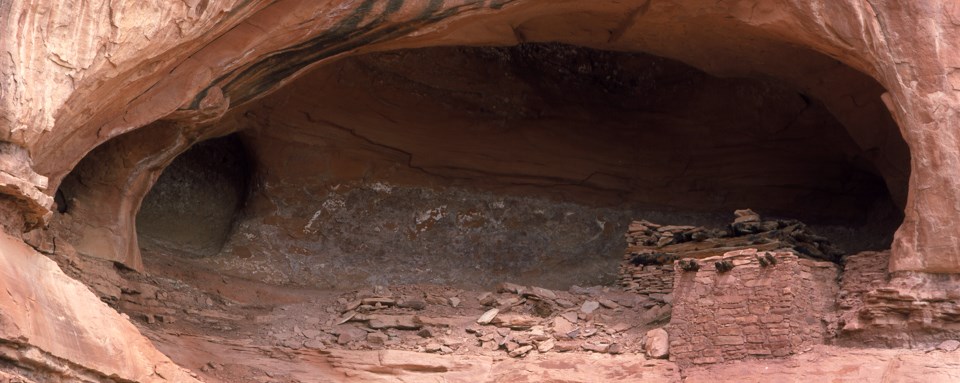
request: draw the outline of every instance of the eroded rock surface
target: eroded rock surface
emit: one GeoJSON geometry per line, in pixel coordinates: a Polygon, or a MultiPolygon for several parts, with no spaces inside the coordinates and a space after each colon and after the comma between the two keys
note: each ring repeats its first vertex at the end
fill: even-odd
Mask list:
{"type": "MultiPolygon", "coordinates": [[[[847,330],[866,341],[938,343],[957,318],[952,296],[960,267],[960,155],[960,142],[959,7],[952,2],[764,1],[636,1],[604,2],[527,0],[343,2],[209,0],[159,3],[94,1],[71,4],[33,0],[0,2],[0,194],[0,214],[6,234],[23,237],[60,260],[69,273],[82,278],[84,268],[70,269],[70,259],[92,255],[109,278],[88,284],[109,302],[205,298],[185,313],[224,332],[239,315],[212,309],[234,303],[175,284],[171,297],[146,294],[149,284],[125,290],[113,263],[145,272],[135,228],[136,213],[163,169],[198,141],[240,131],[258,171],[247,210],[219,220],[221,227],[239,225],[219,266],[262,281],[311,284],[337,275],[372,283],[391,246],[411,255],[422,242],[401,242],[408,228],[418,238],[439,232],[434,244],[470,225],[442,219],[471,216],[472,203],[506,200],[532,205],[567,199],[578,218],[558,231],[581,245],[575,254],[545,254],[570,245],[525,229],[563,220],[534,219],[513,227],[505,242],[522,244],[522,260],[502,243],[467,254],[480,239],[443,248],[458,255],[438,267],[487,266],[486,256],[496,252],[514,276],[531,276],[535,262],[598,274],[572,260],[585,252],[617,254],[600,241],[642,203],[703,213],[742,204],[842,221],[875,224],[881,239],[904,212],[889,253],[888,278],[874,287],[851,291],[847,330]],[[336,231],[346,226],[319,201],[343,195],[368,202],[375,185],[401,186],[399,194],[451,199],[446,210],[422,202],[392,210],[408,221],[389,237],[390,214],[366,233],[385,244],[358,265],[325,272],[322,260],[368,255],[368,246],[336,231]],[[525,54],[547,42],[596,50],[585,58],[554,47],[547,60],[530,60],[525,54]],[[636,59],[640,51],[654,56],[640,60],[655,82],[609,62],[636,59]],[[470,68],[454,81],[420,65],[470,68]],[[518,74],[551,72],[537,81],[518,81],[518,74]],[[516,88],[486,84],[496,74],[516,88]],[[630,130],[633,124],[657,126],[663,131],[630,130]],[[289,241],[255,241],[264,232],[289,241]],[[61,211],[50,212],[59,189],[61,211]],[[882,326],[906,324],[907,331],[882,326]]],[[[1,344],[18,346],[5,351],[2,377],[22,375],[31,380],[192,380],[140,336],[133,327],[17,239],[5,237],[1,246],[8,290],[1,344]]],[[[484,359],[461,367],[445,357],[412,366],[406,353],[342,354],[300,353],[293,343],[243,349],[318,362],[309,368],[372,379],[394,379],[383,371],[419,379],[443,368],[511,382],[526,378],[513,369],[498,376],[484,359]]],[[[654,367],[653,377],[676,379],[672,365],[624,362],[613,368],[603,360],[580,362],[593,368],[574,375],[636,374],[641,367],[654,367]]],[[[609,352],[614,344],[555,342],[517,345],[507,356],[575,349],[609,352]]],[[[838,364],[836,368],[778,370],[778,379],[804,375],[875,377],[875,372],[838,364]]],[[[157,346],[190,362],[203,354],[176,335],[153,333],[157,346]]],[[[937,379],[956,378],[951,353],[915,369],[937,379]]],[[[864,355],[869,366],[885,366],[886,380],[918,359],[864,355]]],[[[212,356],[247,346],[243,341],[205,341],[212,356]]],[[[410,259],[393,273],[431,276],[424,261],[410,259]]],[[[546,357],[532,376],[551,378],[566,367],[546,357]]],[[[595,296],[578,311],[588,315],[617,307],[595,296]]],[[[181,315],[174,308],[144,315],[147,327],[181,315]]],[[[270,359],[256,370],[240,369],[227,380],[291,364],[270,359]]],[[[354,333],[345,338],[386,345],[391,339],[354,333]]],[[[349,216],[366,216],[363,205],[347,204],[349,216]]],[[[525,319],[504,315],[508,327],[523,327],[525,319]]],[[[228,289],[201,277],[203,290],[228,289]]],[[[453,346],[441,342],[422,345],[441,352],[453,346]]],[[[501,229],[493,224],[480,227],[484,236],[501,229]]],[[[373,335],[394,323],[381,320],[373,335]]]]}
{"type": "Polygon", "coordinates": [[[805,354],[776,361],[757,360],[707,368],[696,368],[685,370],[683,382],[750,381],[803,382],[820,377],[835,382],[893,381],[898,382],[952,382],[960,378],[960,353],[935,351],[930,352],[861,348],[850,349],[825,346],[817,346],[805,354]]]}
{"type": "Polygon", "coordinates": [[[197,382],[191,374],[175,364],[157,350],[129,321],[129,317],[123,316],[106,305],[84,285],[64,274],[55,263],[13,237],[0,234],[0,246],[3,250],[0,259],[0,286],[5,292],[0,298],[0,352],[2,359],[0,370],[38,381],[106,381],[112,377],[129,381],[148,382],[197,382]]]}
{"type": "Polygon", "coordinates": [[[898,347],[931,348],[946,340],[960,337],[960,293],[955,289],[947,287],[960,283],[957,276],[952,274],[933,275],[909,272],[889,273],[883,266],[891,254],[885,252],[865,252],[848,257],[846,269],[842,278],[838,304],[842,313],[840,341],[844,344],[862,344],[885,347],[898,347]]]}

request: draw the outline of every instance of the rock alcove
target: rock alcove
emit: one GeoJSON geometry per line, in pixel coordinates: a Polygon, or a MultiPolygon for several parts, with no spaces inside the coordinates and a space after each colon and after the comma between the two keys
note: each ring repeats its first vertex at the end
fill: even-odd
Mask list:
{"type": "MultiPolygon", "coordinates": [[[[769,77],[716,77],[674,60],[641,53],[613,52],[555,43],[498,47],[440,47],[392,51],[349,57],[317,68],[266,97],[227,113],[215,129],[235,134],[197,144],[171,163],[147,196],[137,219],[140,246],[158,246],[186,256],[201,257],[220,271],[266,281],[336,288],[422,282],[484,287],[507,279],[551,287],[611,283],[623,250],[622,234],[634,218],[720,226],[736,208],[750,207],[769,215],[805,220],[849,251],[887,249],[900,219],[906,176],[878,170],[877,158],[907,160],[902,139],[890,146],[905,152],[877,153],[877,148],[862,148],[824,102],[785,82],[769,77]]],[[[834,62],[862,87],[835,91],[872,95],[875,103],[884,89],[859,73],[834,62]]],[[[880,135],[899,137],[888,113],[853,124],[870,125],[880,135]]]]}
{"type": "Polygon", "coordinates": [[[0,213],[3,217],[0,316],[0,376],[29,381],[224,381],[345,379],[482,381],[567,380],[755,380],[755,370],[769,379],[893,376],[921,376],[956,382],[957,275],[960,270],[958,144],[957,7],[950,2],[857,1],[632,1],[518,0],[310,2],[284,1],[85,2],[75,5],[28,0],[0,4],[0,213]],[[664,224],[719,226],[739,208],[753,208],[765,218],[798,218],[847,251],[891,249],[850,255],[844,269],[784,254],[724,253],[732,271],[709,262],[685,274],[666,265],[628,275],[677,272],[677,300],[659,288],[644,294],[588,285],[612,283],[623,248],[623,233],[654,235],[637,217],[664,224]],[[916,347],[941,351],[871,350],[863,346],[916,347]],[[675,361],[643,361],[633,353],[661,357],[669,350],[675,361]],[[572,364],[585,368],[585,377],[555,367],[572,364]],[[713,320],[699,314],[738,309],[713,320]],[[757,368],[726,368],[731,359],[757,368]],[[780,312],[754,313],[775,304],[780,312]],[[587,353],[612,354],[601,362],[587,353]]]}

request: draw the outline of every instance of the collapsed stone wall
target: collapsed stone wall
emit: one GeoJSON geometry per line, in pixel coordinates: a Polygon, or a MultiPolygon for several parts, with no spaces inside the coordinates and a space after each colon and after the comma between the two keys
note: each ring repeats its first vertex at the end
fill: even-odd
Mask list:
{"type": "Polygon", "coordinates": [[[661,265],[634,265],[631,261],[631,256],[628,252],[625,256],[618,273],[620,286],[625,290],[644,296],[654,300],[660,300],[672,293],[674,285],[674,280],[675,272],[673,263],[661,265]]]}
{"type": "Polygon", "coordinates": [[[630,222],[626,236],[626,249],[618,271],[618,282],[624,290],[658,299],[672,292],[675,281],[675,260],[681,260],[680,265],[696,268],[698,260],[728,254],[732,251],[751,249],[755,251],[788,250],[807,258],[839,262],[843,253],[826,238],[810,231],[805,224],[795,220],[762,220],[758,214],[749,209],[736,210],[734,222],[722,228],[709,229],[704,227],[681,225],[663,225],[644,220],[630,222]]]}
{"type": "Polygon", "coordinates": [[[670,338],[670,359],[682,367],[731,361],[754,357],[781,357],[801,352],[822,343],[831,336],[831,325],[835,310],[835,298],[839,289],[837,282],[839,267],[832,263],[803,259],[790,252],[758,252],[752,248],[704,259],[705,263],[698,271],[687,271],[677,268],[673,296],[674,305],[671,322],[667,327],[670,338]],[[718,272],[713,261],[730,261],[734,267],[728,272],[718,272]],[[776,259],[776,263],[762,266],[757,255],[769,255],[776,259]]]}

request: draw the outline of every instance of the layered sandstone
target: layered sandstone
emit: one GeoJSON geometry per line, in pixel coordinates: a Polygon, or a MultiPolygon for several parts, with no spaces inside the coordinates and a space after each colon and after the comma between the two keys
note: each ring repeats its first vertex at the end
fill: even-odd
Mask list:
{"type": "MultiPolygon", "coordinates": [[[[478,286],[502,277],[537,277],[542,269],[564,269],[568,274],[541,278],[558,284],[580,271],[584,282],[611,279],[621,249],[612,244],[632,217],[654,211],[678,222],[687,213],[709,222],[711,213],[747,205],[789,215],[805,214],[879,237],[858,243],[889,243],[887,226],[898,224],[883,281],[851,291],[847,331],[899,344],[928,343],[952,333],[957,314],[950,295],[960,271],[960,144],[959,5],[946,1],[657,1],[496,0],[355,2],[195,0],[159,3],[95,1],[72,3],[18,0],[0,2],[0,217],[7,235],[1,246],[9,295],[3,325],[4,360],[14,362],[2,375],[35,373],[33,380],[191,380],[121,317],[14,237],[23,236],[51,254],[74,245],[79,253],[144,272],[136,214],[164,170],[199,141],[236,132],[251,160],[248,190],[231,189],[236,197],[207,222],[161,215],[172,200],[148,200],[146,233],[154,222],[151,243],[208,257],[200,264],[262,281],[308,285],[424,281],[434,276],[444,283],[466,274],[478,286]],[[501,202],[533,208],[499,216],[501,202]],[[478,267],[496,270],[499,276],[466,273],[478,267]],[[178,223],[205,230],[167,230],[178,223]],[[392,201],[382,190],[393,190],[404,198],[392,201]]],[[[405,362],[355,366],[374,374],[405,362]]],[[[210,189],[177,187],[200,195],[210,189]]],[[[445,368],[442,360],[424,368],[445,368]]]]}
{"type": "Polygon", "coordinates": [[[3,234],[0,241],[3,250],[0,259],[0,286],[5,292],[0,299],[0,356],[3,360],[0,372],[9,372],[39,381],[61,381],[68,382],[120,380],[144,382],[196,382],[189,372],[183,370],[154,348],[129,320],[102,302],[86,286],[64,274],[56,264],[17,239],[3,234]]]}

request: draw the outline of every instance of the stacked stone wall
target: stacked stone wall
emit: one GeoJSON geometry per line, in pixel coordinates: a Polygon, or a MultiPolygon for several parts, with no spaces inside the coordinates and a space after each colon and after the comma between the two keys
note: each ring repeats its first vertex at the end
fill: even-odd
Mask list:
{"type": "Polygon", "coordinates": [[[670,338],[670,358],[682,367],[761,357],[782,357],[800,352],[822,343],[831,336],[830,329],[835,317],[839,270],[836,264],[799,258],[792,252],[758,252],[752,249],[729,252],[722,256],[703,259],[699,271],[686,271],[676,267],[673,294],[674,305],[671,322],[667,328],[670,338]],[[715,261],[730,261],[734,268],[726,272],[717,272],[715,261]],[[777,262],[763,267],[757,255],[773,257],[777,262]]]}
{"type": "Polygon", "coordinates": [[[621,264],[618,274],[620,277],[620,285],[627,291],[639,294],[655,301],[662,301],[673,291],[675,273],[673,264],[657,265],[634,265],[627,261],[621,264]]]}

